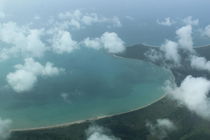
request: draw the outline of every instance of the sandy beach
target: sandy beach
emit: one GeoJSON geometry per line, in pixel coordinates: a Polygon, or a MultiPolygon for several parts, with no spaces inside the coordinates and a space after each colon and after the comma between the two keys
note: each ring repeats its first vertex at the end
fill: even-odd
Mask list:
{"type": "MultiPolygon", "coordinates": [[[[48,129],[61,128],[70,126],[76,124],[84,123],[90,121],[94,121],[102,119],[111,117],[121,115],[143,109],[161,100],[167,96],[166,93],[165,95],[146,105],[133,109],[129,111],[115,114],[107,115],[99,116],[92,118],[84,120],[80,120],[72,122],[69,122],[61,124],[49,126],[39,127],[32,128],[20,129],[11,129],[11,132],[27,131],[43,130],[48,129]]],[[[120,59],[131,59],[133,58],[129,58],[123,57],[113,54],[112,56],[120,59]]]]}
{"type": "Polygon", "coordinates": [[[49,126],[41,127],[34,128],[20,129],[11,129],[11,132],[17,132],[26,131],[30,131],[43,130],[48,129],[61,128],[70,126],[75,124],[86,123],[84,122],[94,121],[106,118],[110,118],[111,117],[125,114],[133,112],[139,110],[143,109],[161,100],[167,96],[168,95],[163,95],[163,96],[159,98],[151,103],[135,109],[129,111],[116,114],[108,115],[100,116],[84,120],[80,120],[72,122],[69,122],[61,124],[49,126]]]}

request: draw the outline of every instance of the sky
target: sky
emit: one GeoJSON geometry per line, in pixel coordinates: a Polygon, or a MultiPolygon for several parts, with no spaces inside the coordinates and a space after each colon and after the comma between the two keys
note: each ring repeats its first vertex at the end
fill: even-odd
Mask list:
{"type": "MultiPolygon", "coordinates": [[[[208,26],[209,22],[208,11],[210,3],[208,0],[178,0],[174,1],[170,0],[132,0],[134,1],[124,0],[105,1],[99,0],[85,0],[87,1],[79,0],[75,1],[71,0],[44,0],[46,1],[38,0],[14,0],[16,1],[8,0],[1,0],[0,2],[1,8],[3,12],[8,14],[8,18],[22,24],[28,24],[33,21],[32,18],[35,17],[41,17],[40,21],[45,22],[51,17],[55,16],[62,12],[72,11],[76,10],[80,10],[86,12],[93,12],[106,17],[110,17],[115,16],[119,18],[122,24],[122,28],[106,29],[117,32],[128,45],[134,45],[132,44],[142,43],[154,45],[159,45],[163,42],[165,38],[171,39],[175,37],[172,33],[179,27],[178,24],[169,28],[165,28],[158,25],[156,21],[169,17],[174,20],[180,20],[186,17],[191,16],[196,19],[198,18],[200,21],[199,25],[202,27],[208,26]]],[[[106,30],[89,28],[89,29],[84,30],[82,34],[77,32],[74,33],[75,38],[80,40],[84,38],[84,36],[97,36],[106,30]],[[90,30],[96,30],[95,32],[90,33],[90,30]]],[[[205,44],[209,44],[209,41],[200,37],[195,35],[199,39],[195,41],[195,45],[200,46],[205,44]]],[[[36,25],[40,25],[37,22],[36,25]]]]}
{"type": "Polygon", "coordinates": [[[201,17],[202,16],[207,17],[208,7],[210,3],[208,0],[201,0],[203,1],[195,0],[178,0],[174,1],[170,0],[161,0],[157,1],[153,0],[132,0],[134,1],[124,0],[107,1],[97,0],[88,0],[84,1],[80,0],[75,1],[73,0],[62,0],[58,1],[54,0],[44,0],[46,1],[38,0],[14,0],[16,1],[10,0],[1,0],[1,3],[3,3],[2,7],[6,12],[24,15],[48,14],[52,14],[63,11],[75,9],[76,8],[81,9],[85,9],[94,10],[100,13],[105,14],[118,15],[116,16],[128,14],[128,16],[137,15],[140,17],[153,16],[161,17],[168,16],[197,16],[201,17]]]}

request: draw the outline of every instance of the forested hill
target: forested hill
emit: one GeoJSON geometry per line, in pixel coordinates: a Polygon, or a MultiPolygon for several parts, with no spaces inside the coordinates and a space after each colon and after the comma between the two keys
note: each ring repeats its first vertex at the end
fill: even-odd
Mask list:
{"type": "MultiPolygon", "coordinates": [[[[191,68],[189,64],[184,61],[183,61],[181,67],[174,67],[170,68],[170,69],[173,74],[175,78],[175,81],[177,85],[180,85],[183,80],[184,80],[187,75],[191,75],[195,77],[205,77],[209,79],[210,79],[210,76],[208,72],[206,71],[196,70],[191,68]]],[[[127,58],[138,59],[146,61],[153,63],[157,65],[161,65],[161,62],[155,62],[155,63],[150,60],[146,54],[151,50],[158,50],[158,47],[154,47],[142,45],[143,44],[140,44],[132,46],[126,48],[126,51],[120,54],[116,54],[119,56],[127,58]]],[[[194,48],[196,49],[195,50],[199,57],[200,56],[204,57],[208,60],[210,60],[210,45],[207,46],[194,48]]],[[[181,52],[182,57],[185,57],[186,54],[182,53],[181,52]]]]}

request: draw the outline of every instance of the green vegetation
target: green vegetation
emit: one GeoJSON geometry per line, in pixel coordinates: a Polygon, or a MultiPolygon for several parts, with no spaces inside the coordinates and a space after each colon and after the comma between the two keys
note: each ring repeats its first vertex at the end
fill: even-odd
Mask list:
{"type": "Polygon", "coordinates": [[[183,107],[177,106],[176,102],[172,101],[166,97],[159,101],[145,108],[141,109],[131,112],[123,114],[97,120],[93,121],[87,121],[83,123],[80,123],[62,127],[36,130],[20,131],[13,132],[9,140],[86,140],[86,136],[85,132],[91,124],[97,124],[105,127],[110,129],[115,136],[120,138],[123,140],[153,140],[158,139],[150,135],[149,131],[145,125],[147,121],[153,122],[157,119],[162,118],[168,118],[173,121],[174,121],[178,129],[172,133],[168,135],[169,136],[164,139],[169,140],[179,140],[177,139],[186,140],[191,140],[192,136],[195,140],[198,136],[199,137],[206,140],[210,137],[210,122],[204,120],[192,113],[183,107]]]}

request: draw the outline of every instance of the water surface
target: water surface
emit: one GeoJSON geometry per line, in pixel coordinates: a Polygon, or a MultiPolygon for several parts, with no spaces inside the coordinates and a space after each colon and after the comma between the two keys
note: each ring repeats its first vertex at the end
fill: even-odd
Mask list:
{"type": "MultiPolygon", "coordinates": [[[[81,120],[103,115],[108,115],[125,112],[149,104],[163,95],[162,86],[165,81],[170,78],[170,73],[163,69],[151,64],[137,60],[113,57],[113,56],[102,51],[96,51],[89,49],[80,49],[71,54],[61,56],[49,54],[44,60],[40,60],[42,64],[48,61],[53,62],[56,66],[65,68],[65,72],[56,77],[46,78],[39,78],[38,82],[33,90],[29,92],[21,94],[16,93],[6,86],[2,87],[0,91],[0,116],[3,118],[9,118],[13,121],[12,128],[28,128],[35,127],[50,126],[73,121],[81,120]]],[[[0,75],[1,81],[1,85],[6,85],[5,76],[8,72],[14,71],[13,64],[22,63],[22,61],[16,60],[11,60],[8,62],[2,62],[2,67],[0,75]]]]}

